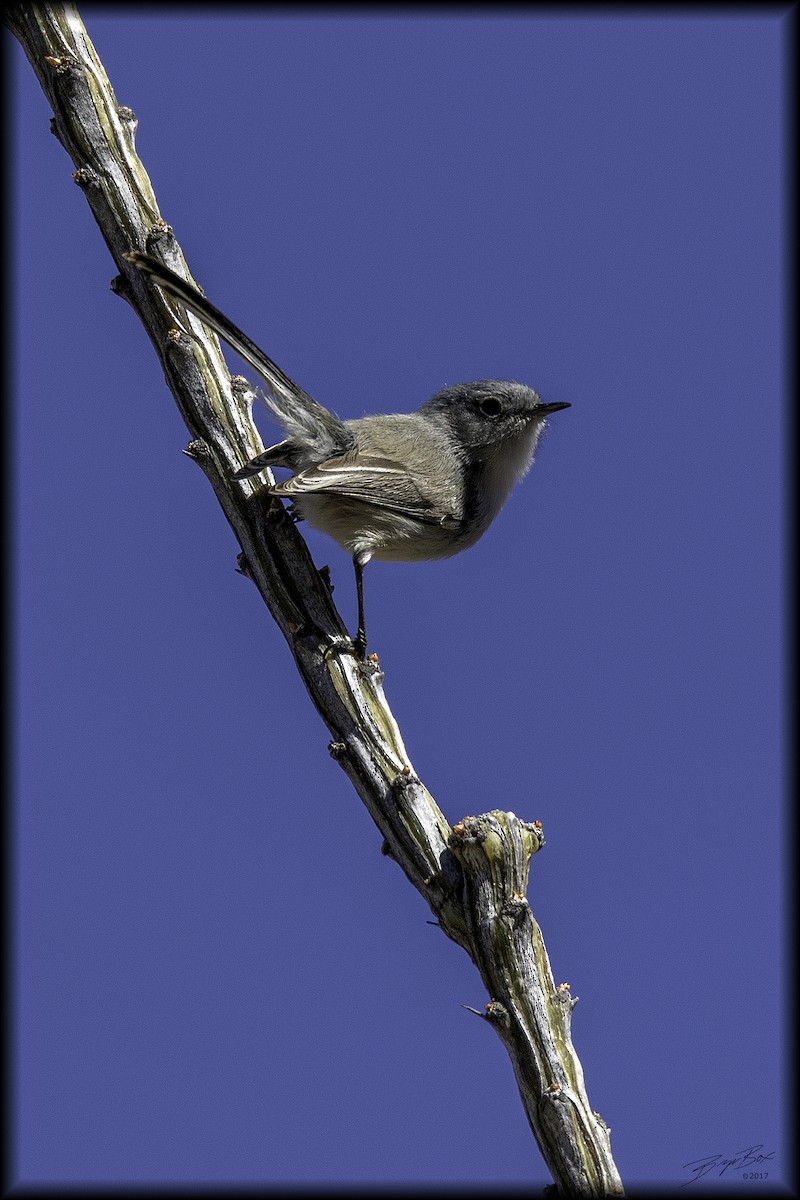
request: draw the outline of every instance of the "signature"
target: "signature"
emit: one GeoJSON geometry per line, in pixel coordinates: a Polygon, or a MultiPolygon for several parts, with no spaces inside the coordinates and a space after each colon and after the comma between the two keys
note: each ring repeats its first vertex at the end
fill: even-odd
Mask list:
{"type": "Polygon", "coordinates": [[[719,1178],[730,1168],[747,1170],[774,1159],[774,1152],[761,1153],[764,1149],[763,1144],[757,1144],[728,1157],[720,1154],[710,1155],[684,1164],[684,1168],[692,1171],[692,1178],[685,1181],[679,1186],[685,1186],[702,1178],[714,1170],[719,1178]]]}

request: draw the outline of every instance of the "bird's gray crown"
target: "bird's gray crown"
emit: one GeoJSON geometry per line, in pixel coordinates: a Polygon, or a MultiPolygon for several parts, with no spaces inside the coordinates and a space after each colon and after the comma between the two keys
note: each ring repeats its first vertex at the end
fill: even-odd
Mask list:
{"type": "Polygon", "coordinates": [[[513,381],[480,380],[455,385],[442,390],[420,408],[419,413],[435,420],[437,424],[445,423],[459,445],[466,449],[478,450],[495,445],[517,434],[535,418],[543,403],[538,394],[526,385],[513,381]]]}

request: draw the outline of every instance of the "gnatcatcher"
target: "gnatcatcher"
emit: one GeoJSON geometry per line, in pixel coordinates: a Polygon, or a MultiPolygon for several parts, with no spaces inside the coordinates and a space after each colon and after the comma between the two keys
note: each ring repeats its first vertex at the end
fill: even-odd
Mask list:
{"type": "Polygon", "coordinates": [[[290,468],[292,477],[268,487],[270,495],[291,497],[297,515],[335,540],[351,554],[355,571],[358,605],[358,631],[352,647],[358,658],[366,654],[366,637],[363,596],[363,569],[370,560],[411,561],[449,557],[474,544],[493,521],[510,493],[532,464],[535,449],[547,415],[571,406],[567,402],[544,403],[536,392],[519,382],[488,380],[459,384],[442,390],[415,412],[393,415],[373,415],[342,421],[295,384],[270,358],[197,290],[150,255],[134,251],[124,257],[166,292],[173,294],[249,363],[267,384],[266,402],[288,437],[247,462],[233,477],[241,480],[274,466],[290,468]]]}

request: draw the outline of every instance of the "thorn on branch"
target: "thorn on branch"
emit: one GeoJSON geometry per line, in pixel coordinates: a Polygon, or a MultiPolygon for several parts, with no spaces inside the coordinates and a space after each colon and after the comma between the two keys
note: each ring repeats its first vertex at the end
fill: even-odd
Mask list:
{"type": "Polygon", "coordinates": [[[233,400],[243,407],[249,415],[252,411],[253,401],[257,398],[257,394],[256,390],[245,376],[238,374],[230,377],[231,391],[233,400]]]}
{"type": "Polygon", "coordinates": [[[490,1024],[505,1029],[509,1028],[510,1024],[510,1016],[505,1005],[496,1000],[492,999],[487,1003],[483,1012],[467,1005],[461,1006],[468,1011],[473,1013],[490,1024]]]}
{"type": "Polygon", "coordinates": [[[135,114],[131,108],[123,105],[118,107],[117,113],[124,130],[129,139],[132,146],[134,142],[136,131],[138,127],[138,120],[135,114]]]}
{"type": "Polygon", "coordinates": [[[174,239],[173,228],[160,217],[153,225],[147,233],[145,241],[145,248],[149,251],[160,241],[165,238],[174,239]]]}
{"type": "Polygon", "coordinates": [[[63,76],[77,67],[77,60],[70,56],[66,55],[59,57],[48,55],[44,55],[43,60],[54,72],[58,76],[63,76]]]}
{"type": "Polygon", "coordinates": [[[504,903],[501,911],[503,916],[509,918],[514,926],[518,926],[522,924],[530,912],[529,905],[526,896],[519,894],[515,894],[507,899],[504,903]]]}
{"type": "Polygon", "coordinates": [[[592,1114],[595,1118],[603,1131],[606,1135],[610,1135],[611,1131],[611,1127],[606,1124],[600,1113],[595,1110],[594,1109],[592,1114]]]}
{"type": "Polygon", "coordinates": [[[562,983],[558,985],[555,995],[556,1000],[562,1010],[565,1031],[569,1035],[571,1031],[572,1012],[580,997],[572,997],[570,993],[570,985],[567,983],[562,983]]]}
{"type": "Polygon", "coordinates": [[[491,1000],[486,1006],[486,1019],[491,1023],[504,1029],[509,1028],[511,1022],[508,1010],[504,1004],[496,1000],[491,1000]]]}
{"type": "Polygon", "coordinates": [[[246,555],[241,551],[237,556],[236,562],[237,564],[236,569],[239,574],[253,581],[253,578],[246,555]]]}
{"type": "Polygon", "coordinates": [[[209,448],[206,442],[201,439],[194,439],[185,447],[182,453],[194,461],[198,461],[202,459],[207,459],[211,457],[209,448]]]}
{"type": "Polygon", "coordinates": [[[324,565],[323,567],[319,568],[318,573],[323,583],[331,596],[335,590],[331,578],[329,565],[324,565]]]}
{"type": "Polygon", "coordinates": [[[306,638],[310,638],[316,640],[319,632],[313,623],[307,618],[298,622],[288,620],[287,625],[289,630],[292,635],[294,642],[306,638]]]}
{"type": "Polygon", "coordinates": [[[339,761],[345,757],[347,753],[347,746],[345,742],[341,741],[331,741],[328,746],[328,749],[331,756],[335,761],[339,761]]]}
{"type": "Polygon", "coordinates": [[[570,1012],[578,1002],[579,997],[572,997],[570,993],[570,984],[565,982],[558,985],[557,992],[557,998],[561,1004],[565,1006],[570,1012]]]}
{"type": "Polygon", "coordinates": [[[485,826],[478,818],[470,817],[465,817],[453,827],[448,842],[451,847],[466,844],[480,844],[486,840],[487,834],[485,826]]]}
{"type": "MultiPolygon", "coordinates": [[[[418,778],[414,775],[410,766],[407,763],[398,774],[392,779],[392,787],[395,792],[402,792],[414,784],[419,782],[418,778]]],[[[369,659],[374,658],[370,654],[369,659]]],[[[376,662],[378,656],[374,656],[376,662]]]]}
{"type": "Polygon", "coordinates": [[[72,175],[73,180],[82,190],[87,191],[89,188],[98,186],[99,182],[97,174],[91,167],[86,166],[78,169],[72,175]]]}

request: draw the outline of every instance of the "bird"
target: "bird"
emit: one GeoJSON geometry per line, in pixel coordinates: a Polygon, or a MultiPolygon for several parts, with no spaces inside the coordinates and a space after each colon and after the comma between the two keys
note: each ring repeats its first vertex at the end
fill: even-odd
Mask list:
{"type": "Polygon", "coordinates": [[[341,420],[298,386],[240,329],[193,286],[150,254],[132,250],[124,258],[165,292],[172,295],[213,330],[258,373],[266,385],[264,400],[286,436],[238,468],[233,477],[242,481],[273,467],[289,468],[290,477],[267,485],[269,495],[290,499],[295,516],[334,539],[352,557],[357,591],[358,629],[348,648],[363,661],[367,646],[363,582],[364,569],[370,560],[412,562],[450,557],[474,545],[497,516],[510,493],[529,469],[547,416],[572,406],[567,401],[544,402],[535,390],[517,381],[486,379],[447,386],[414,411],[341,420]]]}

